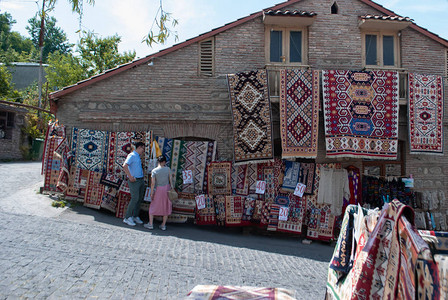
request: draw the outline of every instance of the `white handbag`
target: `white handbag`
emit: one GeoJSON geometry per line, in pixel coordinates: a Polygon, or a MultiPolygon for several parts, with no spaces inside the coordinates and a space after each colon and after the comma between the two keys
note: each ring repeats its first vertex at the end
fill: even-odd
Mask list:
{"type": "Polygon", "coordinates": [[[151,153],[150,152],[151,158],[149,159],[148,168],[148,173],[151,173],[153,169],[155,169],[157,167],[158,163],[156,155],[157,155],[156,152],[155,142],[152,142],[152,146],[151,153]]]}

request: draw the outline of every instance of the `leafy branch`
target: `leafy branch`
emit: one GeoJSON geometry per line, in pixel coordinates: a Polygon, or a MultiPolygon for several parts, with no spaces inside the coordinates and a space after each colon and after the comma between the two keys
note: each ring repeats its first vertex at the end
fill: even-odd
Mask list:
{"type": "Polygon", "coordinates": [[[172,34],[175,38],[175,42],[178,40],[178,36],[177,31],[172,31],[168,24],[170,23],[173,28],[178,25],[178,20],[173,18],[172,18],[171,14],[163,10],[162,4],[162,0],[160,0],[160,5],[150,30],[148,34],[143,40],[148,46],[152,47],[153,44],[164,44],[172,34]],[[153,29],[155,24],[158,31],[156,35],[153,29]]]}

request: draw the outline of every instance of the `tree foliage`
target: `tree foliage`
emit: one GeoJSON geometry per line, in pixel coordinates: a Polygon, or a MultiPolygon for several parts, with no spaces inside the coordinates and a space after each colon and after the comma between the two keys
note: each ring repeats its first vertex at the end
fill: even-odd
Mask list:
{"type": "Polygon", "coordinates": [[[117,35],[103,38],[97,36],[91,32],[86,32],[78,44],[77,52],[79,53],[81,66],[86,72],[88,77],[101,73],[108,69],[110,69],[122,64],[132,61],[136,55],[135,51],[120,54],[118,50],[118,45],[121,41],[121,37],[117,35]]]}
{"type": "MultiPolygon", "coordinates": [[[[73,46],[74,45],[69,43],[66,33],[59,27],[56,26],[57,19],[53,17],[49,17],[48,14],[45,19],[44,35],[43,44],[43,62],[47,62],[48,54],[58,51],[60,53],[65,54],[70,52],[73,46]]],[[[39,48],[39,40],[41,25],[40,17],[36,14],[34,17],[28,20],[29,25],[26,28],[31,38],[33,45],[37,48],[39,48]]]]}
{"type": "Polygon", "coordinates": [[[86,78],[87,78],[87,74],[82,67],[78,58],[69,53],[63,54],[58,52],[54,52],[49,54],[48,61],[48,65],[49,65],[46,69],[46,77],[48,84],[50,90],[58,90],[64,87],[69,86],[86,78]]]}
{"type": "Polygon", "coordinates": [[[12,32],[12,25],[16,23],[16,22],[9,13],[5,12],[6,13],[0,14],[0,62],[5,63],[15,62],[22,61],[29,61],[37,56],[37,52],[31,40],[22,36],[17,32],[12,32]]]}
{"type": "Polygon", "coordinates": [[[0,68],[0,99],[15,102],[22,102],[22,100],[18,91],[14,89],[14,86],[12,82],[12,78],[11,73],[10,73],[5,65],[1,65],[0,68]]]}
{"type": "Polygon", "coordinates": [[[48,61],[49,67],[46,68],[47,76],[46,75],[50,90],[57,90],[106,71],[107,69],[111,69],[119,65],[132,61],[135,58],[136,52],[125,52],[121,55],[117,49],[121,39],[118,35],[103,38],[95,36],[93,32],[84,33],[84,37],[80,39],[75,54],[55,52],[49,55],[48,61]]]}

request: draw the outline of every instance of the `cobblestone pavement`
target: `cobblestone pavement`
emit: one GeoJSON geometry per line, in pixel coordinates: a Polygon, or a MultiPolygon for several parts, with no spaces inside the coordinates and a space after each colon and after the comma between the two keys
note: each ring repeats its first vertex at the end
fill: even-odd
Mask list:
{"type": "MultiPolygon", "coordinates": [[[[155,230],[149,231],[140,226],[130,228],[110,214],[81,207],[75,207],[47,217],[39,215],[27,215],[0,210],[0,299],[17,299],[21,298],[44,299],[181,299],[197,284],[212,284],[280,287],[296,290],[299,299],[323,299],[328,265],[333,249],[330,245],[318,243],[303,245],[298,238],[244,234],[238,229],[200,227],[192,224],[169,224],[167,231],[155,230]]],[[[11,199],[14,192],[9,188],[10,196],[0,196],[0,206],[4,207],[5,199],[11,199]]],[[[14,164],[9,164],[9,170],[14,169],[14,164]]],[[[5,191],[4,187],[0,181],[0,190],[5,191]]],[[[31,198],[36,197],[29,188],[31,198]]]]}

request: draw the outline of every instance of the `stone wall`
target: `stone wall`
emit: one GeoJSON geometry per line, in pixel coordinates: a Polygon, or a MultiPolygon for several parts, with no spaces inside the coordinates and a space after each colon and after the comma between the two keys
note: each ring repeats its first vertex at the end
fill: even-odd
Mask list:
{"type": "MultiPolygon", "coordinates": [[[[198,76],[199,44],[193,44],[155,59],[152,65],[143,64],[74,92],[58,100],[57,118],[70,129],[74,126],[85,128],[119,131],[152,129],[156,135],[172,138],[189,136],[217,140],[221,160],[233,160],[232,120],[225,74],[257,69],[265,67],[265,31],[261,17],[215,35],[215,77],[198,76]]],[[[345,69],[362,70],[361,32],[358,26],[358,16],[368,14],[383,14],[358,0],[338,0],[339,14],[331,14],[331,6],[334,0],[304,0],[285,8],[316,12],[317,16],[314,23],[308,28],[308,63],[312,69],[345,69]]],[[[439,156],[408,155],[406,104],[400,106],[400,138],[406,146],[406,174],[413,174],[416,180],[416,188],[424,190],[442,189],[448,197],[448,129],[445,121],[445,155],[439,156]]],[[[410,28],[401,31],[400,41],[401,71],[444,75],[445,55],[446,48],[437,42],[410,28]]],[[[323,120],[321,116],[318,162],[336,161],[325,158],[325,146],[323,120]]],[[[362,168],[362,160],[338,159],[345,165],[354,165],[362,168]]],[[[448,112],[448,93],[445,93],[445,120],[448,112]]],[[[274,136],[279,136],[278,124],[274,129],[274,136]]],[[[278,120],[278,111],[273,109],[274,119],[278,120]]],[[[448,203],[444,203],[443,208],[448,209],[448,203]]],[[[445,80],[445,92],[448,88],[445,80]]]]}
{"type": "MultiPolygon", "coordinates": [[[[10,139],[0,139],[0,160],[7,160],[14,159],[12,160],[23,159],[21,150],[20,152],[21,138],[21,133],[20,128],[21,127],[17,126],[13,129],[12,134],[12,138],[10,139]]],[[[19,116],[22,117],[23,119],[23,116],[19,116]]]]}

